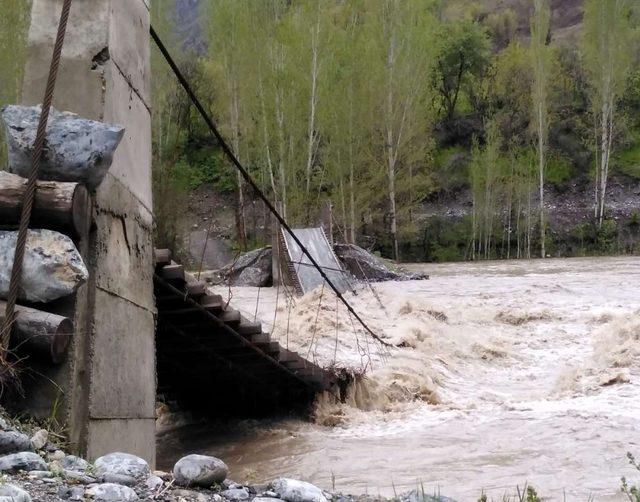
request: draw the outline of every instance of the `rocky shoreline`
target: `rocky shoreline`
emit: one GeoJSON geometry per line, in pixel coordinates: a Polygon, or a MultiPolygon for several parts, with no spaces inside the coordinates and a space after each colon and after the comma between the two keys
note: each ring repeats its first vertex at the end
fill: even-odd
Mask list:
{"type": "MultiPolygon", "coordinates": [[[[209,456],[193,454],[181,458],[174,466],[172,472],[151,471],[147,461],[132,454],[116,452],[105,455],[90,463],[83,459],[66,453],[50,440],[48,430],[40,429],[30,436],[0,417],[0,502],[100,501],[225,502],[344,502],[390,500],[385,498],[366,495],[356,496],[328,492],[307,482],[283,477],[262,485],[236,483],[228,478],[228,468],[222,460],[209,456]]],[[[415,490],[392,498],[402,502],[454,502],[447,497],[426,495],[415,490]]]]}

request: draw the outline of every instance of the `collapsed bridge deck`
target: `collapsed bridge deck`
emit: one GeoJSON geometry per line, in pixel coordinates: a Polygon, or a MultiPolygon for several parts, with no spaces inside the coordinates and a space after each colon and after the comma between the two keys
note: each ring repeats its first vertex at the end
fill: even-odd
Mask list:
{"type": "Polygon", "coordinates": [[[261,323],[248,320],[218,295],[207,294],[205,284],[184,271],[183,266],[171,260],[171,253],[167,250],[156,250],[154,284],[157,311],[156,344],[158,371],[158,392],[192,405],[200,404],[207,408],[216,408],[212,398],[219,404],[221,400],[234,406],[225,405],[225,411],[251,413],[284,407],[291,408],[291,403],[308,404],[317,393],[331,389],[337,381],[336,376],[282,346],[263,331],[261,323]]]}

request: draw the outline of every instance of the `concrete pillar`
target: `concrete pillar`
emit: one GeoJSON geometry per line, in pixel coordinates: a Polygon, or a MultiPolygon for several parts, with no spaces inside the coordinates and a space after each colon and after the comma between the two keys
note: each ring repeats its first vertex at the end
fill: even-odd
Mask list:
{"type": "MultiPolygon", "coordinates": [[[[37,414],[47,414],[54,410],[68,423],[71,441],[77,450],[91,458],[113,451],[131,452],[155,464],[155,307],[153,299],[150,82],[149,0],[73,0],[71,13],[54,102],[55,108],[74,112],[87,117],[123,125],[127,129],[106,179],[94,194],[95,226],[86,242],[79,243],[90,271],[90,280],[78,293],[73,304],[66,307],[75,313],[76,334],[72,350],[66,364],[46,375],[56,384],[41,380],[28,391],[29,406],[37,414]]],[[[41,103],[62,0],[33,0],[23,92],[24,104],[41,103]]]]}

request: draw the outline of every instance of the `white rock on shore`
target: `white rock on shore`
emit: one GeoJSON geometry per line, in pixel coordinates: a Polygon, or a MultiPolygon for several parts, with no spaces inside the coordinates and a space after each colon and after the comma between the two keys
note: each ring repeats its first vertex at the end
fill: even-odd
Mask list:
{"type": "Polygon", "coordinates": [[[193,454],[182,458],[174,465],[173,474],[176,484],[183,486],[198,486],[209,487],[216,483],[220,483],[224,481],[228,473],[228,467],[223,461],[214,457],[202,455],[193,454]]]}
{"type": "Polygon", "coordinates": [[[0,454],[7,454],[28,451],[32,451],[32,444],[28,436],[16,431],[0,431],[0,454]]]}
{"type": "Polygon", "coordinates": [[[307,482],[286,478],[277,478],[272,484],[272,488],[279,496],[279,497],[288,502],[328,502],[321,489],[307,482]]]}
{"type": "Polygon", "coordinates": [[[32,500],[31,496],[27,492],[22,489],[10,484],[0,485],[0,502],[31,502],[32,500]]]}
{"type": "Polygon", "coordinates": [[[46,462],[38,454],[31,452],[22,452],[11,454],[0,457],[0,471],[13,473],[21,470],[24,471],[41,471],[48,470],[46,462]]]}
{"type": "Polygon", "coordinates": [[[116,475],[117,476],[125,476],[131,478],[138,478],[147,477],[150,472],[148,463],[144,459],[128,453],[115,452],[99,457],[94,463],[95,468],[94,473],[100,477],[116,475]]]}
{"type": "Polygon", "coordinates": [[[139,498],[134,490],[128,487],[112,483],[105,483],[94,486],[85,492],[85,494],[90,496],[94,501],[117,502],[125,502],[139,500],[139,498]]]}

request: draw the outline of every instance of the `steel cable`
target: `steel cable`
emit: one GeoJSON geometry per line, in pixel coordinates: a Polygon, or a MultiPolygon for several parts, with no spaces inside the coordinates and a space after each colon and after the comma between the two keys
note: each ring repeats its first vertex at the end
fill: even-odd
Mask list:
{"type": "Polygon", "coordinates": [[[318,263],[296,235],[283,217],[269,200],[245,168],[239,161],[211,118],[204,108],[197,96],[169,53],[167,49],[152,26],[150,26],[150,34],[155,43],[193,104],[205,122],[220,147],[231,162],[238,170],[247,183],[264,203],[280,224],[290,235],[320,274],[323,279],[330,287],[346,307],[348,312],[353,315],[371,336],[385,346],[392,346],[376,334],[357,313],[332,282],[318,263]]]}

